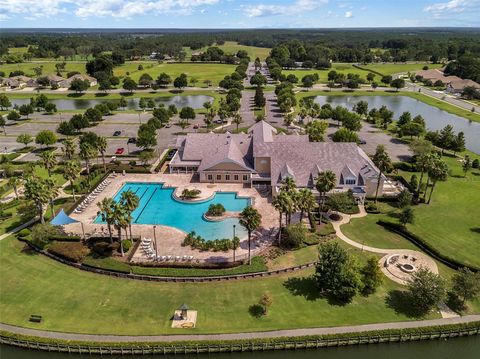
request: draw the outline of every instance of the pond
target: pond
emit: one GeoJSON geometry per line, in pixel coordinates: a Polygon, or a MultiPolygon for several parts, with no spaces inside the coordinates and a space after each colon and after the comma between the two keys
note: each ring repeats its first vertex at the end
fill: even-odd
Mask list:
{"type": "MultiPolygon", "coordinates": [[[[205,102],[213,103],[213,97],[205,95],[189,95],[183,96],[178,95],[174,96],[160,96],[153,98],[157,106],[161,104],[168,106],[174,104],[177,108],[181,108],[189,106],[193,108],[201,108],[205,102]]],[[[51,99],[50,102],[56,105],[59,111],[66,110],[84,110],[92,107],[98,104],[113,101],[117,101],[119,100],[96,99],[91,99],[74,98],[70,99],[51,99]]],[[[132,110],[138,110],[140,98],[136,97],[137,98],[127,98],[127,109],[132,110]]],[[[26,104],[30,103],[30,99],[19,99],[11,98],[12,106],[26,104]]]]}
{"type": "Polygon", "coordinates": [[[480,154],[480,123],[471,121],[459,116],[450,113],[407,96],[333,96],[316,96],[314,101],[322,105],[329,102],[333,107],[340,105],[352,109],[355,104],[360,101],[365,101],[369,104],[369,109],[375,108],[379,108],[384,105],[394,112],[394,118],[397,119],[403,112],[408,111],[414,116],[420,115],[425,119],[426,125],[429,130],[439,130],[449,124],[452,125],[455,132],[463,131],[466,139],[466,148],[471,151],[480,154]]]}
{"type": "MultiPolygon", "coordinates": [[[[386,358],[393,359],[418,358],[452,359],[450,358],[469,359],[477,358],[480,351],[480,340],[477,335],[469,337],[463,337],[447,340],[437,340],[401,343],[377,344],[305,350],[274,351],[256,352],[230,353],[217,353],[194,355],[149,355],[148,357],[168,359],[178,358],[215,359],[327,359],[382,359],[386,358]]],[[[1,359],[28,359],[32,358],[39,359],[81,359],[85,358],[92,359],[106,357],[97,355],[84,355],[48,352],[40,352],[2,345],[0,349],[1,359]]],[[[108,358],[146,358],[143,356],[108,356],[108,358]]]]}

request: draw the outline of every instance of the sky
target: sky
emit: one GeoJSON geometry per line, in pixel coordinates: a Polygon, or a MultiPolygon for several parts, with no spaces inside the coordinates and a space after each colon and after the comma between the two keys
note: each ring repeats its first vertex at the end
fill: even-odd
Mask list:
{"type": "Polygon", "coordinates": [[[235,28],[337,28],[360,27],[434,27],[438,26],[461,27],[480,27],[480,0],[291,0],[107,0],[0,0],[0,28],[235,28]]]}

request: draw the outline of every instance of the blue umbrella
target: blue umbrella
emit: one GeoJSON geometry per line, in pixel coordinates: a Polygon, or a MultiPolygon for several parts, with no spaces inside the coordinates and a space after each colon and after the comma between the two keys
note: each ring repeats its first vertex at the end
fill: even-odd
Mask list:
{"type": "Polygon", "coordinates": [[[67,225],[73,223],[81,223],[83,235],[85,238],[85,235],[83,223],[77,220],[70,217],[65,213],[63,209],[59,210],[61,211],[49,222],[53,225],[60,226],[67,225]]]}

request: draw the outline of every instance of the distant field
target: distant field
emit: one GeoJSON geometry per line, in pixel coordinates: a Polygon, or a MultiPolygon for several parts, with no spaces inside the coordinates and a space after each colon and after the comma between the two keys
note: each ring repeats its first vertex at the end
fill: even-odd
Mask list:
{"type": "MultiPolygon", "coordinates": [[[[250,57],[252,61],[257,57],[264,61],[269,54],[271,50],[270,48],[266,48],[250,46],[241,45],[235,42],[231,41],[227,41],[224,45],[217,46],[227,53],[235,53],[239,51],[239,50],[243,50],[247,51],[247,52],[250,57]]],[[[206,47],[196,50],[192,50],[188,47],[184,47],[186,54],[186,59],[190,61],[191,54],[194,52],[202,52],[208,48],[206,47]]]]}
{"type": "Polygon", "coordinates": [[[28,51],[28,47],[16,47],[12,48],[9,48],[8,51],[9,54],[20,55],[26,53],[28,51]]]}
{"type": "Polygon", "coordinates": [[[207,87],[202,81],[208,80],[212,81],[214,85],[218,85],[218,82],[222,80],[225,76],[230,74],[234,71],[235,67],[234,65],[202,63],[165,63],[161,64],[143,63],[144,69],[139,71],[137,69],[139,63],[129,63],[116,68],[115,67],[114,73],[119,76],[126,75],[126,71],[130,72],[130,77],[136,81],[137,81],[143,73],[149,73],[154,80],[160,73],[165,72],[173,79],[183,73],[187,75],[189,82],[192,77],[194,77],[198,80],[196,86],[203,87],[207,87]]]}
{"type": "MultiPolygon", "coordinates": [[[[308,74],[318,73],[320,78],[320,82],[327,82],[328,71],[334,70],[340,73],[348,74],[349,73],[359,74],[363,78],[365,78],[369,70],[378,72],[384,75],[389,75],[402,72],[421,70],[426,64],[430,69],[434,68],[438,68],[442,66],[441,64],[429,64],[425,63],[407,64],[385,64],[381,63],[377,64],[361,65],[361,67],[368,70],[359,69],[348,63],[333,63],[331,69],[325,70],[285,70],[281,72],[287,75],[293,73],[301,80],[302,77],[308,74]]],[[[376,81],[380,81],[377,74],[376,81]]]]}
{"type": "Polygon", "coordinates": [[[366,68],[383,74],[384,75],[391,75],[396,73],[405,72],[411,72],[421,70],[426,65],[431,69],[435,68],[439,68],[443,66],[442,64],[418,63],[396,64],[385,64],[382,63],[378,64],[361,65],[362,68],[366,68]]]}
{"type": "MultiPolygon", "coordinates": [[[[56,70],[55,65],[58,62],[24,62],[26,63],[10,64],[4,64],[0,65],[0,71],[3,71],[8,78],[11,71],[20,70],[24,71],[26,76],[30,76],[31,77],[35,75],[34,68],[36,67],[43,66],[43,70],[42,74],[45,75],[52,74],[56,74],[56,70]]],[[[65,77],[67,72],[74,71],[78,71],[85,74],[85,62],[66,62],[65,72],[61,73],[65,77]]]]}

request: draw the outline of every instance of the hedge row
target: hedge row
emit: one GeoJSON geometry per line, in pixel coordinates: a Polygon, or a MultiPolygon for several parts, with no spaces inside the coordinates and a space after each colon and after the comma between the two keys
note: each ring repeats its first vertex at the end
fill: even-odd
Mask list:
{"type": "Polygon", "coordinates": [[[400,224],[381,220],[376,223],[391,231],[400,235],[415,244],[425,252],[434,258],[448,266],[456,270],[457,270],[463,267],[466,267],[473,271],[477,272],[480,271],[480,268],[475,266],[465,264],[461,262],[456,259],[438,251],[437,249],[433,247],[422,238],[412,233],[406,229],[400,224]]]}
{"type": "Polygon", "coordinates": [[[398,329],[391,329],[371,331],[334,334],[287,337],[261,338],[239,340],[201,340],[183,341],[161,342],[102,342],[66,340],[28,336],[12,333],[5,331],[0,331],[0,337],[8,338],[46,344],[55,344],[93,346],[103,346],[109,348],[133,348],[170,347],[177,347],[182,350],[185,346],[210,345],[257,344],[267,343],[265,344],[283,343],[287,342],[292,343],[299,343],[308,341],[346,339],[368,338],[372,338],[376,339],[380,336],[410,335],[451,333],[456,332],[471,331],[478,335],[480,328],[480,321],[467,323],[454,324],[398,329]]]}

